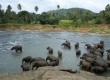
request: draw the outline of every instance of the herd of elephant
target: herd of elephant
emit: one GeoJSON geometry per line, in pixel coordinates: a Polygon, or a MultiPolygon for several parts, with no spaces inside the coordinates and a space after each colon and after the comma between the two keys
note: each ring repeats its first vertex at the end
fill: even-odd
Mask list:
{"type": "MultiPolygon", "coordinates": [[[[23,71],[27,71],[35,69],[38,69],[39,67],[48,66],[58,66],[59,64],[59,60],[62,56],[62,52],[58,50],[58,57],[56,57],[52,55],[49,55],[45,58],[47,59],[41,58],[43,57],[38,57],[34,58],[30,56],[25,57],[22,59],[22,63],[21,67],[23,71]]],[[[15,50],[17,54],[17,52],[22,52],[22,46],[20,45],[15,45],[17,46],[13,46],[11,49],[11,50],[15,50]]],[[[48,52],[51,54],[53,53],[53,49],[51,47],[47,47],[48,52]]]]}
{"type": "MultiPolygon", "coordinates": [[[[104,41],[100,41],[99,43],[93,45],[89,44],[85,44],[85,46],[84,46],[87,52],[83,54],[80,58],[79,66],[83,69],[84,69],[91,72],[98,73],[103,73],[107,71],[110,67],[110,50],[106,50],[107,55],[107,59],[105,60],[103,59],[104,51],[105,51],[104,46],[104,41]]],[[[59,64],[59,60],[62,56],[62,52],[60,51],[58,51],[58,57],[57,57],[50,55],[46,57],[46,59],[40,57],[34,58],[33,58],[30,56],[28,56],[22,59],[22,63],[21,67],[23,71],[29,71],[31,67],[32,71],[35,67],[37,70],[37,68],[45,66],[58,66],[59,64]],[[29,65],[26,64],[29,63],[29,65]]],[[[74,47],[76,51],[76,55],[79,56],[80,56],[81,52],[81,50],[79,50],[79,43],[76,43],[75,42],[74,47]]],[[[60,45],[65,47],[63,48],[71,49],[71,45],[69,41],[67,40],[62,44],[60,45]]],[[[15,50],[16,52],[20,51],[18,52],[22,52],[22,46],[18,45],[13,47],[12,46],[11,50],[15,50]]],[[[51,53],[49,54],[53,53],[53,48],[49,47],[47,47],[48,53],[51,53]]]]}

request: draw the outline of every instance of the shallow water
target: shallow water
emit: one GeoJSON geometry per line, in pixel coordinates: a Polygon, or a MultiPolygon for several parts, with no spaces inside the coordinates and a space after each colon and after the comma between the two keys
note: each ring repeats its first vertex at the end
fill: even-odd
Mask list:
{"type": "MultiPolygon", "coordinates": [[[[77,57],[75,53],[74,44],[77,42],[79,42],[80,46],[81,53],[82,53],[81,55],[86,52],[84,45],[87,43],[94,44],[92,43],[97,43],[101,40],[104,40],[105,42],[105,49],[110,49],[110,36],[105,36],[93,34],[80,33],[66,32],[44,32],[28,31],[29,32],[23,31],[0,31],[0,72],[7,72],[12,73],[21,72],[22,70],[20,66],[21,66],[22,62],[22,58],[27,57],[25,56],[40,57],[46,58],[48,56],[48,52],[46,48],[49,46],[53,48],[54,50],[54,51],[53,55],[57,57],[57,51],[60,50],[63,52],[63,56],[60,62],[59,66],[67,67],[68,68],[72,68],[74,71],[75,69],[79,70],[79,67],[76,65],[78,65],[80,60],[79,57],[77,57]],[[22,45],[23,49],[23,52],[21,53],[15,53],[15,51],[11,51],[10,48],[15,45],[16,45],[18,44],[22,45]],[[72,48],[71,50],[66,49],[60,45],[66,40],[69,40],[71,44],[72,48]]],[[[105,51],[104,58],[105,60],[106,58],[106,53],[105,51]]],[[[107,72],[107,75],[109,75],[109,72],[107,72]]]]}

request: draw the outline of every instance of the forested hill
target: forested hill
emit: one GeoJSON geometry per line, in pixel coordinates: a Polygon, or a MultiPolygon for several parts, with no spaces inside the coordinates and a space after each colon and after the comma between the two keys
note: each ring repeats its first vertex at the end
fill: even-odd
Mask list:
{"type": "Polygon", "coordinates": [[[57,10],[52,10],[47,12],[47,13],[53,14],[53,15],[56,14],[59,15],[60,17],[62,16],[62,18],[66,18],[67,19],[67,16],[68,18],[72,18],[71,16],[75,17],[74,16],[80,17],[79,18],[81,19],[82,17],[89,16],[89,17],[92,16],[92,17],[96,15],[96,13],[92,12],[93,11],[87,10],[87,9],[83,9],[83,8],[69,8],[69,9],[57,9],[57,10]],[[70,17],[69,17],[70,16],[70,17]]]}
{"type": "Polygon", "coordinates": [[[60,15],[67,15],[69,13],[73,13],[71,14],[79,13],[81,14],[84,13],[82,14],[87,13],[93,13],[91,14],[95,13],[91,11],[86,9],[80,8],[70,8],[68,9],[61,9],[48,11],[48,13],[58,13],[60,15]]]}

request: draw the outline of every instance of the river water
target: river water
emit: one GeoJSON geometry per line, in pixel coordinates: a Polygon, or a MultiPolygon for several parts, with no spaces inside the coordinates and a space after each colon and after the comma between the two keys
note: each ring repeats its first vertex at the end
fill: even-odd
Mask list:
{"type": "MultiPolygon", "coordinates": [[[[77,42],[79,42],[80,47],[79,48],[81,51],[81,55],[86,52],[86,50],[84,46],[87,43],[94,44],[92,43],[97,43],[101,40],[104,40],[105,42],[105,50],[108,49],[110,49],[110,36],[108,35],[105,36],[93,34],[91,33],[87,34],[87,33],[67,32],[46,32],[28,31],[0,31],[0,72],[6,72],[13,73],[22,72],[21,66],[22,62],[22,58],[27,57],[25,56],[39,57],[46,58],[48,56],[48,52],[46,48],[49,46],[53,48],[54,50],[54,51],[53,55],[57,57],[57,51],[60,50],[63,52],[63,56],[60,62],[59,66],[60,66],[73,69],[74,71],[75,69],[79,70],[79,67],[77,65],[79,64],[80,58],[81,57],[77,57],[75,53],[74,44],[77,42]],[[23,52],[21,53],[16,53],[15,51],[11,51],[10,48],[15,45],[18,45],[16,44],[22,45],[23,49],[23,52]],[[69,40],[71,44],[71,50],[67,49],[65,49],[61,44],[66,41],[64,40],[69,40]]],[[[104,54],[104,59],[106,59],[106,51],[104,54]]]]}

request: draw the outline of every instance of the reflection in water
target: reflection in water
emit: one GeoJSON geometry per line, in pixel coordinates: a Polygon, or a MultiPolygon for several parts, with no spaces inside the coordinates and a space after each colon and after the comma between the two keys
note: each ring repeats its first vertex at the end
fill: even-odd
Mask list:
{"type": "MultiPolygon", "coordinates": [[[[34,32],[16,31],[0,31],[0,72],[20,72],[22,71],[21,66],[20,68],[22,62],[22,58],[27,56],[38,57],[46,58],[49,55],[47,49],[46,50],[47,46],[48,46],[52,47],[54,50],[52,55],[56,56],[57,58],[58,54],[57,55],[58,50],[59,50],[63,52],[62,59],[61,58],[59,67],[60,66],[66,67],[74,69],[79,69],[78,65],[80,60],[80,56],[78,57],[76,56],[74,46],[75,43],[79,42],[79,48],[81,51],[81,55],[86,52],[84,45],[87,43],[89,43],[93,45],[93,43],[97,43],[101,40],[104,40],[105,42],[105,49],[110,49],[110,36],[102,36],[91,34],[85,34],[69,32],[34,32]],[[15,51],[11,51],[10,48],[15,45],[18,45],[16,44],[22,45],[23,49],[23,52],[21,53],[15,53],[15,51]],[[71,43],[71,50],[66,49],[65,50],[63,46],[60,45],[66,40],[69,40],[71,43]]],[[[106,58],[106,53],[105,51],[104,58],[105,60],[106,58]]]]}

